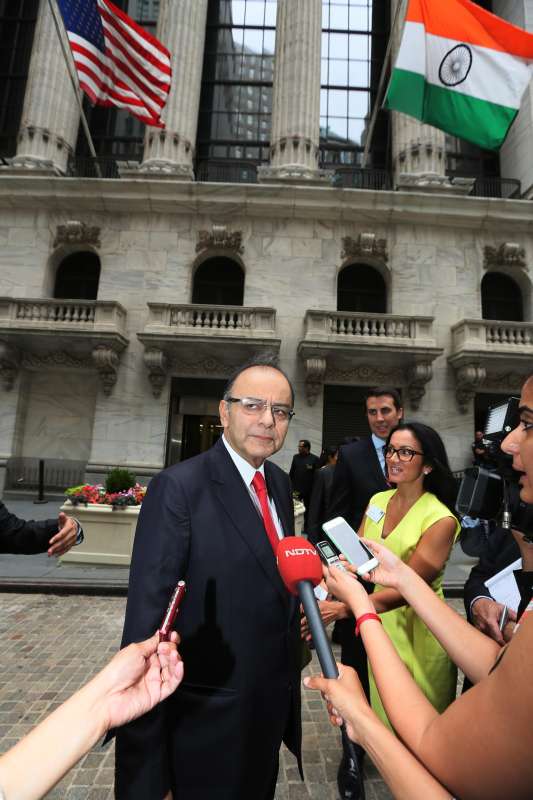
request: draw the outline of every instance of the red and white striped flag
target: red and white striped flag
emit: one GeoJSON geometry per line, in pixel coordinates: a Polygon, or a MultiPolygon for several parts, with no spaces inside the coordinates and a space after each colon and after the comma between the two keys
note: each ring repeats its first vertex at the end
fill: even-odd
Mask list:
{"type": "Polygon", "coordinates": [[[124,108],[147,125],[164,128],[165,124],[161,119],[161,113],[166,103],[170,89],[171,73],[171,55],[164,45],[108,0],[58,0],[68,37],[81,88],[95,104],[124,108]]]}

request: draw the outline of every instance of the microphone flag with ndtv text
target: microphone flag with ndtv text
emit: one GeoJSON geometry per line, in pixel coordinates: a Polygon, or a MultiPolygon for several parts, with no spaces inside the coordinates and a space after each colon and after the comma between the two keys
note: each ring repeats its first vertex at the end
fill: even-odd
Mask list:
{"type": "Polygon", "coordinates": [[[323,576],[321,560],[315,548],[304,537],[286,537],[280,540],[277,551],[277,560],[279,572],[286,587],[293,595],[298,595],[298,585],[300,581],[308,581],[314,586],[319,584],[323,576]]]}

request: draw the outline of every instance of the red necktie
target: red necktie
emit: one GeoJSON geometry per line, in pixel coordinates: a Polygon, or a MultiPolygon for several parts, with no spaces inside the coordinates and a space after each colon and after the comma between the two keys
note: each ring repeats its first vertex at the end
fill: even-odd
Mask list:
{"type": "Polygon", "coordinates": [[[279,541],[278,535],[271,513],[269,505],[266,483],[262,474],[257,470],[252,481],[252,485],[258,497],[261,509],[261,513],[265,529],[274,552],[276,554],[279,541]]]}

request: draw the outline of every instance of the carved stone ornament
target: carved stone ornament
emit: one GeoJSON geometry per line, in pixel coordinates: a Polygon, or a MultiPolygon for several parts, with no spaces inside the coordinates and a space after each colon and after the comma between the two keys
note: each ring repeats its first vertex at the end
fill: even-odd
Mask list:
{"type": "Polygon", "coordinates": [[[367,365],[362,365],[347,369],[341,369],[333,367],[328,367],[325,378],[327,382],[336,382],[349,384],[369,386],[369,385],[392,384],[396,386],[401,386],[405,385],[405,372],[400,369],[394,369],[380,370],[375,367],[367,365]]]}
{"type": "Polygon", "coordinates": [[[153,396],[157,398],[160,396],[165,383],[169,365],[167,355],[161,350],[157,348],[147,348],[144,354],[144,362],[148,372],[148,376],[152,389],[153,396]]]}
{"type": "Polygon", "coordinates": [[[378,259],[384,262],[388,261],[387,243],[385,239],[378,239],[375,233],[371,232],[365,232],[358,235],[357,240],[347,236],[342,239],[343,249],[341,255],[341,259],[353,258],[357,259],[371,257],[378,259]]]}
{"type": "Polygon", "coordinates": [[[407,392],[410,402],[411,407],[414,411],[418,409],[422,398],[425,394],[425,384],[431,380],[432,376],[432,366],[430,362],[423,362],[414,365],[409,369],[408,378],[407,392]]]}
{"type": "Polygon", "coordinates": [[[304,363],[306,375],[305,383],[306,397],[309,405],[313,406],[323,387],[327,364],[326,358],[320,357],[305,358],[304,363]]]}
{"type": "Polygon", "coordinates": [[[456,371],[455,377],[456,379],[456,396],[459,407],[462,413],[466,413],[470,402],[474,397],[478,389],[484,384],[486,377],[486,371],[485,367],[478,363],[471,363],[459,367],[456,371]]]}
{"type": "Polygon", "coordinates": [[[120,358],[117,352],[109,346],[105,345],[97,345],[92,352],[92,357],[93,363],[97,370],[104,394],[109,397],[116,382],[120,358]]]}
{"type": "Polygon", "coordinates": [[[101,229],[96,226],[89,226],[80,221],[72,220],[64,224],[57,227],[56,235],[53,244],[54,248],[60,245],[91,245],[95,247],[100,247],[100,235],[101,229]]]}
{"type": "Polygon", "coordinates": [[[20,367],[20,354],[14,347],[6,342],[0,341],[0,379],[6,392],[12,390],[15,381],[20,367]]]}
{"type": "Polygon", "coordinates": [[[224,249],[241,255],[244,251],[242,243],[242,231],[228,231],[225,225],[213,225],[211,231],[203,230],[199,231],[198,238],[198,242],[196,246],[196,252],[212,249],[224,249]]]}
{"type": "Polygon", "coordinates": [[[526,267],[526,258],[525,249],[517,243],[511,242],[503,242],[499,247],[485,246],[484,251],[484,268],[503,266],[512,267],[526,267]]]}
{"type": "Polygon", "coordinates": [[[530,369],[524,365],[524,372],[512,372],[493,374],[487,375],[483,388],[489,388],[497,392],[508,392],[520,394],[521,388],[526,378],[530,373],[530,369]]]}
{"type": "Polygon", "coordinates": [[[43,355],[38,355],[31,353],[23,353],[21,365],[24,369],[40,369],[50,367],[64,367],[69,369],[76,368],[90,368],[95,366],[91,358],[77,358],[63,351],[59,351],[43,355]]]}
{"type": "Polygon", "coordinates": [[[212,358],[207,358],[194,362],[187,362],[173,358],[171,364],[172,372],[184,376],[197,376],[195,375],[214,377],[212,376],[227,377],[237,368],[238,364],[226,364],[212,358]]]}

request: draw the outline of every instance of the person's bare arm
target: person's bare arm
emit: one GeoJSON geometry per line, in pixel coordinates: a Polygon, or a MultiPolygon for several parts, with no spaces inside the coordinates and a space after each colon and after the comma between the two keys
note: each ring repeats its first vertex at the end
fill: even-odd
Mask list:
{"type": "Polygon", "coordinates": [[[177,687],[183,676],[183,665],[176,650],[177,634],[172,633],[172,642],[158,643],[157,632],[150,640],[131,645],[117,653],[105,668],[0,758],[0,784],[7,800],[36,800],[44,796],[66,773],[102,736],[109,728],[119,726],[145,713],[170,695],[177,687]]]}
{"type": "MultiPolygon", "coordinates": [[[[450,554],[455,534],[455,520],[449,516],[435,523],[424,532],[415,549],[407,563],[427,584],[431,585],[443,568],[450,554]]],[[[371,596],[373,604],[377,613],[382,613],[405,605],[405,600],[399,592],[391,588],[375,591],[371,596]]]]}
{"type": "Polygon", "coordinates": [[[320,690],[327,700],[331,721],[339,726],[345,720],[349,737],[363,746],[393,793],[396,800],[450,800],[450,793],[438,783],[397,738],[394,734],[385,727],[369,706],[357,676],[352,669],[339,664],[339,680],[328,680],[321,677],[306,678],[304,682],[308,688],[320,690]]]}

